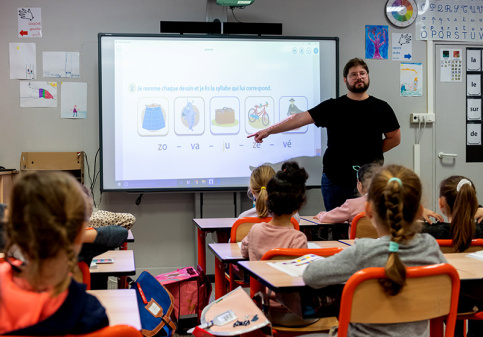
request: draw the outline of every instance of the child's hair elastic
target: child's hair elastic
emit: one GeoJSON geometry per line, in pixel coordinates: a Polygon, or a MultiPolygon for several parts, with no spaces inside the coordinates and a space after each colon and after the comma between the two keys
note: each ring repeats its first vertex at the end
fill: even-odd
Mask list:
{"type": "Polygon", "coordinates": [[[264,186],[263,186],[259,189],[261,190],[265,189],[266,191],[266,187],[264,186]]]}
{"type": "Polygon", "coordinates": [[[396,181],[398,182],[400,186],[402,186],[402,182],[401,179],[400,179],[396,177],[393,177],[388,180],[388,184],[392,181],[396,181]]]}
{"type": "Polygon", "coordinates": [[[399,244],[395,242],[391,241],[390,240],[389,247],[389,252],[398,252],[399,246],[399,244]]]}
{"type": "Polygon", "coordinates": [[[466,184],[470,184],[468,185],[472,186],[471,182],[467,179],[464,178],[460,180],[458,184],[456,190],[457,188],[457,192],[459,192],[462,186],[466,184]]]}

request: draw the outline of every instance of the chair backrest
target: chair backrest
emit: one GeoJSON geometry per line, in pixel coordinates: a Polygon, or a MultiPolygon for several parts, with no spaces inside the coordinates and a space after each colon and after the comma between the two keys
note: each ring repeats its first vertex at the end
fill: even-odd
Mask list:
{"type": "Polygon", "coordinates": [[[357,214],[353,220],[351,224],[350,235],[349,239],[354,240],[352,239],[359,238],[378,238],[377,232],[374,226],[370,220],[365,214],[365,212],[360,212],[362,213],[357,214]]]}
{"type": "Polygon", "coordinates": [[[342,248],[320,248],[316,249],[306,248],[298,249],[300,248],[276,248],[268,251],[262,256],[261,260],[284,260],[291,259],[302,256],[308,254],[312,254],[325,257],[334,255],[334,254],[338,253],[344,249],[342,248]]]}
{"type": "MultiPolygon", "coordinates": [[[[437,241],[439,245],[442,252],[443,253],[454,253],[453,241],[450,239],[439,239],[435,240],[437,241]]],[[[481,239],[473,239],[470,246],[465,252],[471,252],[483,250],[483,239],[479,238],[481,239]]]]}
{"type": "MultiPolygon", "coordinates": [[[[237,219],[233,225],[231,229],[230,242],[234,243],[242,241],[245,236],[247,235],[251,228],[255,223],[268,222],[273,218],[269,217],[261,218],[255,217],[242,217],[244,218],[237,219]]],[[[296,230],[300,229],[299,225],[296,219],[292,217],[291,222],[293,226],[296,230]]]]}
{"type": "Polygon", "coordinates": [[[398,294],[394,296],[386,295],[378,280],[386,277],[385,269],[381,267],[367,268],[357,272],[350,277],[344,287],[341,300],[341,306],[339,316],[339,323],[338,336],[343,337],[347,335],[349,323],[382,324],[400,323],[427,320],[448,315],[446,325],[446,337],[453,336],[456,318],[460,283],[459,277],[455,268],[448,264],[439,264],[406,268],[407,272],[406,284],[398,294]]]}
{"type": "MultiPolygon", "coordinates": [[[[112,326],[105,327],[96,331],[84,334],[70,335],[72,334],[61,336],[49,336],[52,337],[117,337],[121,336],[126,337],[143,337],[142,333],[134,327],[126,325],[116,325],[112,326]]],[[[21,336],[24,337],[30,337],[28,336],[21,336]]]]}
{"type": "Polygon", "coordinates": [[[91,288],[91,278],[89,265],[87,265],[87,263],[83,261],[79,261],[78,264],[79,269],[82,274],[82,283],[86,284],[87,288],[85,289],[90,290],[91,288]]]}

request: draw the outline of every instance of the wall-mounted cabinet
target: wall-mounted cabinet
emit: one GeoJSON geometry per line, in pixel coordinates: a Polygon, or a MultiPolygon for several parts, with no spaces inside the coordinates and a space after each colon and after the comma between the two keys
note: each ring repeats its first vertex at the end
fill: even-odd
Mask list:
{"type": "Polygon", "coordinates": [[[65,171],[71,173],[79,182],[84,183],[84,152],[22,152],[20,163],[20,171],[37,170],[46,170],[65,171]]]}

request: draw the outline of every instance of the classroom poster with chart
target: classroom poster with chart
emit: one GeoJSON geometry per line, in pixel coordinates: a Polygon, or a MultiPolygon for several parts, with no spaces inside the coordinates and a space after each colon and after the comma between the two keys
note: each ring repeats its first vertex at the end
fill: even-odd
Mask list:
{"type": "Polygon", "coordinates": [[[423,86],[423,70],[422,63],[400,63],[400,96],[422,96],[423,86]]]}
{"type": "Polygon", "coordinates": [[[63,82],[61,85],[61,118],[83,119],[87,118],[87,83],[73,82],[63,82]]]}
{"type": "Polygon", "coordinates": [[[57,82],[28,81],[20,81],[20,107],[57,107],[57,82]]]}
{"type": "Polygon", "coordinates": [[[483,43],[483,0],[428,0],[424,1],[418,1],[418,15],[416,21],[416,39],[421,40],[461,41],[476,42],[483,43]]]}

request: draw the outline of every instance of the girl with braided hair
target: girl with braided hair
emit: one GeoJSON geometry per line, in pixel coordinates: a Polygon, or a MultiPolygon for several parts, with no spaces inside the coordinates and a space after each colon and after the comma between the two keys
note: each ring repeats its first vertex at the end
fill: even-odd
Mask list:
{"type": "Polygon", "coordinates": [[[22,174],[14,184],[10,200],[8,217],[5,227],[6,242],[5,247],[5,262],[0,263],[0,334],[27,335],[51,335],[82,334],[97,330],[109,324],[105,310],[95,297],[85,292],[86,286],[73,280],[71,275],[77,267],[77,257],[82,245],[82,240],[89,217],[86,197],[79,184],[72,176],[61,172],[33,172],[22,174]]]}
{"type": "Polygon", "coordinates": [[[472,239],[477,238],[483,238],[483,224],[475,222],[475,214],[478,214],[478,202],[474,185],[469,179],[462,176],[451,176],[440,182],[440,190],[438,203],[442,212],[448,219],[450,223],[441,222],[431,225],[425,224],[423,231],[432,235],[437,239],[452,239],[455,252],[462,252],[469,248],[472,239]]]}
{"type": "MultiPolygon", "coordinates": [[[[385,267],[387,278],[381,281],[381,285],[389,295],[396,295],[404,287],[406,278],[405,267],[427,265],[447,262],[435,240],[431,235],[418,233],[420,229],[417,220],[421,217],[423,210],[421,203],[422,188],[420,180],[416,174],[407,168],[396,165],[385,166],[374,176],[368,191],[367,200],[365,207],[366,215],[370,218],[378,233],[379,239],[362,238],[357,240],[354,245],[331,257],[313,262],[304,271],[303,278],[306,284],[314,288],[320,288],[345,282],[356,272],[362,269],[370,267],[385,267]]],[[[427,336],[428,321],[393,324],[350,324],[348,336],[427,336]]]]}

